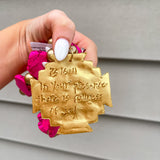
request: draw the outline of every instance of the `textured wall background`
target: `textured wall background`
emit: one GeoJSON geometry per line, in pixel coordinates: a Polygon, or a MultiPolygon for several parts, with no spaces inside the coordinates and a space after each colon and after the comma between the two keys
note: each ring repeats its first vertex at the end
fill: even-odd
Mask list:
{"type": "Polygon", "coordinates": [[[71,135],[59,136],[54,139],[50,139],[45,135],[39,132],[37,128],[37,124],[36,115],[32,115],[31,102],[30,98],[19,95],[18,90],[13,81],[0,91],[0,156],[3,159],[19,159],[23,157],[23,159],[54,159],[85,159],[83,160],[96,159],[127,160],[160,160],[160,154],[159,150],[160,146],[160,100],[159,96],[160,86],[160,17],[160,1],[156,0],[148,1],[150,0],[122,0],[118,1],[114,0],[83,0],[79,1],[69,0],[49,0],[45,1],[39,0],[29,1],[21,0],[0,0],[0,30],[19,21],[37,16],[47,12],[53,9],[60,9],[66,12],[69,17],[75,22],[77,29],[95,41],[98,47],[99,65],[102,69],[102,73],[110,72],[112,92],[113,108],[106,107],[106,111],[105,115],[99,117],[99,122],[92,125],[94,132],[90,133],[71,135]]]}

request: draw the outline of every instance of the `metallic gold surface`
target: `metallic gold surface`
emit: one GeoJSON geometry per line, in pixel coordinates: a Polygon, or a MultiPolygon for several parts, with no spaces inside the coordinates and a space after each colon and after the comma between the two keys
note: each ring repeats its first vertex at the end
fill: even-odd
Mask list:
{"type": "Polygon", "coordinates": [[[30,73],[27,73],[25,76],[25,81],[27,85],[30,85],[30,80],[34,78],[33,77],[30,73]]]}
{"type": "Polygon", "coordinates": [[[51,126],[60,126],[60,129],[58,130],[58,134],[66,134],[86,132],[91,132],[92,130],[88,123],[94,123],[98,121],[98,115],[104,113],[104,104],[111,107],[112,105],[109,76],[109,73],[104,74],[106,75],[101,76],[100,68],[93,68],[93,63],[90,61],[83,61],[86,55],[84,52],[79,54],[68,54],[65,60],[61,61],[57,61],[54,55],[54,62],[47,63],[44,70],[40,70],[38,80],[32,79],[31,82],[32,97],[33,107],[33,114],[41,110],[42,118],[51,120],[50,121],[51,126]],[[72,55],[73,57],[72,62],[69,61],[72,55]]]}
{"type": "Polygon", "coordinates": [[[52,44],[52,39],[51,37],[48,41],[49,44],[52,44]]]}
{"type": "Polygon", "coordinates": [[[51,50],[48,50],[47,54],[47,58],[50,62],[54,62],[54,54],[53,49],[49,49],[51,50]]]}

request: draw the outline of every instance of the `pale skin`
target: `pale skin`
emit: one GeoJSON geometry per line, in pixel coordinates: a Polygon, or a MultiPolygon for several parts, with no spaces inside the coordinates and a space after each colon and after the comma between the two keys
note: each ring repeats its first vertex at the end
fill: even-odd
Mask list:
{"type": "Polygon", "coordinates": [[[76,30],[74,22],[62,11],[58,10],[53,10],[41,16],[31,19],[19,22],[1,31],[0,32],[0,49],[1,47],[0,54],[0,90],[6,85],[13,79],[16,74],[20,74],[26,70],[27,60],[28,62],[28,56],[31,51],[30,42],[46,42],[52,37],[53,42],[52,47],[53,45],[53,50],[56,42],[59,38],[65,38],[71,44],[72,42],[76,44],[81,48],[85,48],[87,53],[86,60],[92,60],[95,67],[97,64],[97,48],[94,42],[90,39],[76,30]]]}

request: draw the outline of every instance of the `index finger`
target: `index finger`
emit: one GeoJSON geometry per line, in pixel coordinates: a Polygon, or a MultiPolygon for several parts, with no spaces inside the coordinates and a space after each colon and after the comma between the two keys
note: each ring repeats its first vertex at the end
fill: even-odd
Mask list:
{"type": "Polygon", "coordinates": [[[76,30],[75,35],[73,41],[74,44],[78,45],[78,47],[86,49],[86,52],[87,54],[85,58],[86,60],[90,60],[92,61],[94,66],[97,66],[98,61],[97,54],[97,47],[95,43],[90,39],[81,33],[77,31],[76,30]]]}

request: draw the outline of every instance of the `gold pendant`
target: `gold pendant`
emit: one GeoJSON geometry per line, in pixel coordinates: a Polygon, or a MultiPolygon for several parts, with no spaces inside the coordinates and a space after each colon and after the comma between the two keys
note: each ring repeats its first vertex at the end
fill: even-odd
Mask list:
{"type": "Polygon", "coordinates": [[[45,70],[39,71],[39,75],[38,80],[31,79],[31,85],[33,108],[33,113],[40,111],[43,119],[50,119],[50,126],[60,126],[60,129],[58,130],[58,134],[67,134],[87,132],[91,132],[92,130],[88,123],[94,123],[98,121],[98,114],[104,114],[104,104],[111,107],[112,105],[109,76],[109,73],[104,74],[106,75],[101,76],[100,68],[93,68],[93,63],[90,61],[85,61],[84,59],[87,53],[81,53],[79,54],[68,54],[64,61],[59,61],[56,60],[55,56],[53,56],[54,61],[50,62],[45,65],[45,70]]]}

